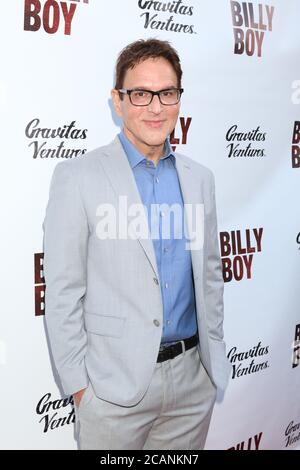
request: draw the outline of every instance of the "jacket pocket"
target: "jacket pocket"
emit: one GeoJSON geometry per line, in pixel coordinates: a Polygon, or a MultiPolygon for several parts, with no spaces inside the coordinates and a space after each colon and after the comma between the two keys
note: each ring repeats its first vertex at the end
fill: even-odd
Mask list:
{"type": "Polygon", "coordinates": [[[124,326],[126,319],[125,317],[120,317],[108,315],[96,314],[89,313],[85,312],[85,325],[87,331],[99,335],[108,336],[117,338],[121,336],[124,330],[124,326]]]}

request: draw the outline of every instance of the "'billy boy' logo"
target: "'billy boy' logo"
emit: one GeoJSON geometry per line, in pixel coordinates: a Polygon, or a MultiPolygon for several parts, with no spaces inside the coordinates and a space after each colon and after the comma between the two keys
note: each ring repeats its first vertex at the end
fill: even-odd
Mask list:
{"type": "Polygon", "coordinates": [[[237,281],[241,280],[245,277],[250,280],[252,276],[252,269],[253,253],[260,252],[262,251],[261,245],[263,230],[263,228],[255,228],[251,230],[246,228],[245,232],[245,241],[243,246],[241,230],[226,232],[220,232],[220,243],[223,271],[223,276],[224,282],[230,282],[233,278],[237,281]]]}
{"type": "Polygon", "coordinates": [[[258,5],[248,2],[231,1],[231,11],[232,15],[234,39],[235,41],[234,54],[241,54],[246,53],[249,57],[256,53],[259,58],[262,54],[262,46],[266,29],[267,30],[272,32],[272,26],[274,10],[274,6],[265,5],[259,3],[258,5]]]}
{"type": "Polygon", "coordinates": [[[35,305],[35,315],[40,316],[45,314],[45,288],[46,288],[45,284],[45,280],[43,272],[43,267],[44,253],[34,253],[34,283],[35,305]]]}
{"type": "Polygon", "coordinates": [[[241,442],[227,449],[230,450],[260,450],[259,445],[260,447],[261,440],[263,433],[264,432],[260,432],[260,433],[253,436],[244,441],[241,442]]]}
{"type": "Polygon", "coordinates": [[[298,366],[300,362],[300,324],[297,324],[295,328],[295,339],[293,343],[293,348],[292,363],[292,367],[294,368],[298,366]]]}
{"type": "Polygon", "coordinates": [[[176,129],[174,129],[170,135],[170,143],[173,151],[175,152],[176,148],[177,145],[182,144],[184,145],[188,143],[187,142],[188,133],[192,119],[191,117],[183,118],[185,117],[180,117],[178,122],[180,125],[180,130],[176,131],[176,129]]]}
{"type": "Polygon", "coordinates": [[[300,121],[295,121],[294,126],[292,140],[292,168],[300,168],[300,121]]]}
{"type": "Polygon", "coordinates": [[[46,33],[50,34],[54,34],[57,32],[60,25],[62,23],[65,35],[70,35],[73,19],[79,2],[81,3],[88,4],[90,0],[74,0],[62,1],[48,0],[43,2],[39,0],[25,0],[24,5],[24,31],[31,31],[35,32],[43,28],[46,33]]]}

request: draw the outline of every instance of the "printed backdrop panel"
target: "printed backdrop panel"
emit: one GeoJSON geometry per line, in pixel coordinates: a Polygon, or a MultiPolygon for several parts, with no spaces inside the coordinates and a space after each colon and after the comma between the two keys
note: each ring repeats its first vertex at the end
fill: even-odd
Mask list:
{"type": "Polygon", "coordinates": [[[300,37],[299,22],[300,8],[298,0],[260,2],[185,0],[161,1],[143,0],[9,0],[2,2],[1,59],[0,92],[3,170],[0,177],[3,222],[1,231],[2,261],[2,308],[0,338],[0,368],[2,388],[1,411],[1,449],[75,449],[73,398],[63,396],[53,365],[44,326],[44,296],[42,224],[48,199],[50,179],[55,165],[67,158],[73,158],[112,140],[122,125],[111,107],[110,91],[114,84],[114,66],[118,54],[125,45],[139,38],[155,37],[170,41],[182,58],[184,91],[179,120],[170,139],[175,149],[210,167],[215,173],[219,226],[219,236],[225,286],[225,334],[228,356],[232,365],[232,377],[226,393],[218,396],[206,445],[206,449],[293,449],[300,444],[299,363],[300,350],[299,269],[300,228],[299,205],[300,140],[300,37]]]}

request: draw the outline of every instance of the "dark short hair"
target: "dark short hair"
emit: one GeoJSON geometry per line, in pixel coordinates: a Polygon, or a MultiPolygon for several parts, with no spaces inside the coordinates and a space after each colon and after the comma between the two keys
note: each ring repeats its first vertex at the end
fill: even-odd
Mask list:
{"type": "Polygon", "coordinates": [[[159,58],[161,57],[167,60],[173,68],[177,77],[177,84],[178,88],[181,88],[182,71],[179,57],[177,51],[168,43],[170,42],[151,38],[145,40],[141,39],[131,43],[124,48],[119,54],[116,65],[116,72],[115,89],[119,89],[123,87],[125,75],[128,69],[131,69],[138,64],[150,58],[159,58]]]}

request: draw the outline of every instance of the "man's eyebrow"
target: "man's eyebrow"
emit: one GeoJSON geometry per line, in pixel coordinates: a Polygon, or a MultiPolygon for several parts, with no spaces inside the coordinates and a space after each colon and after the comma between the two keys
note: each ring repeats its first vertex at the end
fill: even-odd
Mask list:
{"type": "Polygon", "coordinates": [[[176,89],[178,88],[174,85],[169,85],[171,86],[163,86],[165,87],[158,89],[160,90],[152,90],[148,87],[144,86],[135,86],[130,89],[134,90],[138,90],[151,91],[160,91],[172,89],[176,89]]]}

